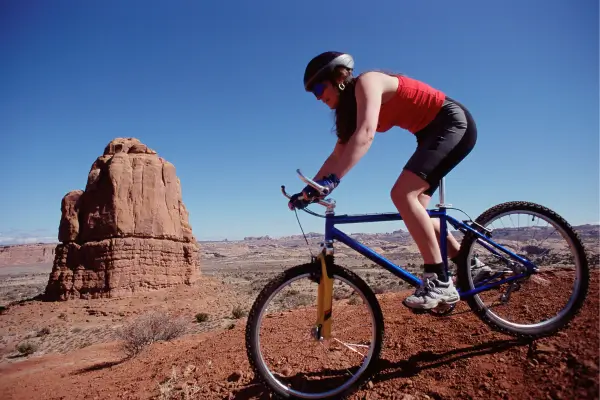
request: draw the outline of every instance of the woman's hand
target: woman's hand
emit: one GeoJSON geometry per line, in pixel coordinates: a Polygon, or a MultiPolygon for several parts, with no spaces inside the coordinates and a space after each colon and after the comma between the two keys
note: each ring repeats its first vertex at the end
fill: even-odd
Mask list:
{"type": "MultiPolygon", "coordinates": [[[[319,200],[323,197],[318,190],[309,185],[307,185],[302,191],[302,192],[292,195],[288,203],[288,207],[292,210],[295,208],[302,209],[304,208],[313,202],[319,200]]],[[[329,193],[330,193],[339,185],[340,181],[335,174],[331,174],[320,180],[317,180],[314,182],[328,189],[329,193]]]]}

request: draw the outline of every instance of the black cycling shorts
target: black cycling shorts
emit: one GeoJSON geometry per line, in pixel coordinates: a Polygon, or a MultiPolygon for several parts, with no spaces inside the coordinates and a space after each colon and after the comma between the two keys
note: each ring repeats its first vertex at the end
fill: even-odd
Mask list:
{"type": "Polygon", "coordinates": [[[417,148],[406,164],[404,168],[414,173],[425,180],[430,186],[424,193],[430,196],[438,189],[440,179],[448,174],[452,169],[470,153],[476,143],[477,135],[476,125],[469,111],[460,103],[447,96],[441,109],[433,120],[423,129],[415,133],[417,148]]]}

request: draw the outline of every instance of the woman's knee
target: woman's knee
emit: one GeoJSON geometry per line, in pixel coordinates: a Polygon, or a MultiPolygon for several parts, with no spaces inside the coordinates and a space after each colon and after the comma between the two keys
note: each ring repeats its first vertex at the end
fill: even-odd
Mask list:
{"type": "Polygon", "coordinates": [[[391,190],[390,195],[394,203],[401,206],[407,204],[412,201],[416,201],[422,204],[422,196],[427,196],[422,193],[429,188],[429,184],[417,175],[410,171],[405,169],[401,174],[394,185],[391,190]]]}
{"type": "Polygon", "coordinates": [[[431,196],[427,195],[429,194],[421,193],[418,197],[418,199],[421,205],[425,208],[427,208],[431,199],[431,196]]]}

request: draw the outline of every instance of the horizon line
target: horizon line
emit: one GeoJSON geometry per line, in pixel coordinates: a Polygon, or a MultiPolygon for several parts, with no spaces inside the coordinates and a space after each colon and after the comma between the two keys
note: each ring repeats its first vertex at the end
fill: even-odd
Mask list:
{"type": "MultiPolygon", "coordinates": [[[[204,238],[196,237],[196,243],[225,242],[240,242],[258,239],[263,239],[277,240],[287,238],[301,237],[306,236],[307,238],[311,236],[322,236],[324,232],[319,232],[311,231],[311,232],[291,234],[287,235],[281,235],[273,236],[268,234],[260,235],[247,235],[243,237],[234,239],[226,237],[216,238],[204,238]]],[[[57,245],[63,243],[57,240],[39,241],[39,240],[28,242],[27,239],[38,239],[38,237],[26,238],[28,237],[23,237],[16,241],[1,242],[2,238],[0,233],[0,247],[35,245],[57,245]]],[[[380,235],[391,234],[395,232],[410,233],[405,229],[396,229],[391,231],[371,232],[358,232],[346,233],[349,235],[380,235]]],[[[587,226],[600,226],[600,222],[596,222],[592,223],[586,223],[570,226],[574,229],[587,226]]]]}

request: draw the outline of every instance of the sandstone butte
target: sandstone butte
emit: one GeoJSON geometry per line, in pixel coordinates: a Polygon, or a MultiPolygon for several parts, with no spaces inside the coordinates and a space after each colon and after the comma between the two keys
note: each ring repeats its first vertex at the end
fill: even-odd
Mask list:
{"type": "Polygon", "coordinates": [[[85,189],[69,191],[63,198],[61,204],[61,217],[53,267],[43,296],[49,300],[127,296],[139,291],[147,291],[176,285],[193,283],[199,277],[199,247],[188,221],[188,213],[182,201],[180,181],[177,176],[174,165],[158,156],[156,152],[134,138],[116,138],[107,145],[102,156],[98,157],[91,167],[85,189]]]}

